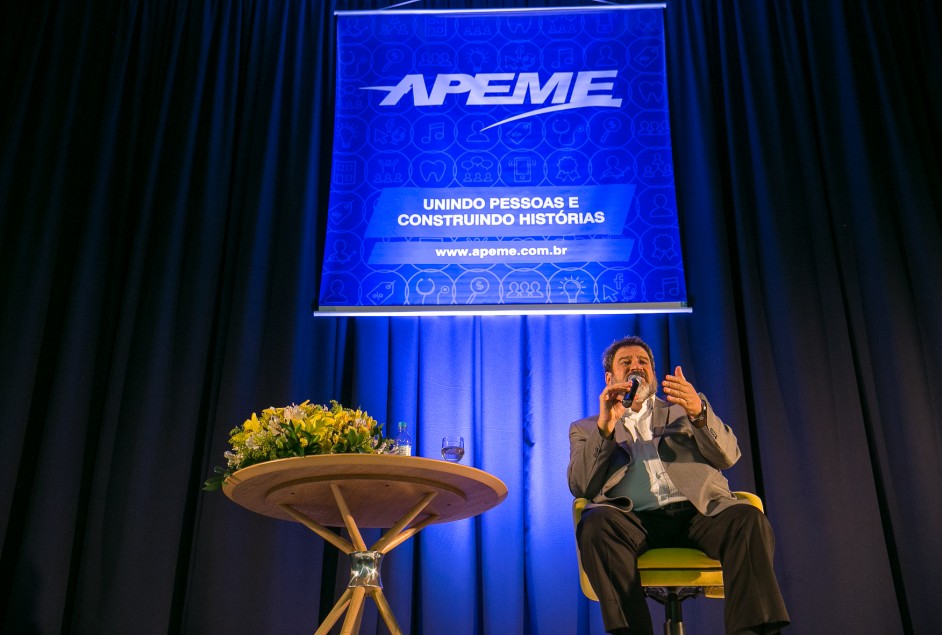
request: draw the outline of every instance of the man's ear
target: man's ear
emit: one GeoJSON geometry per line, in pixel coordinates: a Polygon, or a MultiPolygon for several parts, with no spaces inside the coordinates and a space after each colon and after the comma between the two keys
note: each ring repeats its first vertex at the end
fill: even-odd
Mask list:
{"type": "Polygon", "coordinates": [[[613,378],[613,374],[610,372],[605,372],[605,381],[606,385],[610,384],[612,382],[613,378]]]}

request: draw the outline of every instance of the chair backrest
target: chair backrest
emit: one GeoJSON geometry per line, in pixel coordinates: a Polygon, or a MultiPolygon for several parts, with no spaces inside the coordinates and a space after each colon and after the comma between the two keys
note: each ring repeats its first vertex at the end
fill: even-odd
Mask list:
{"type": "Polygon", "coordinates": [[[755,507],[759,509],[764,512],[764,506],[763,502],[760,497],[755,494],[748,492],[742,491],[738,491],[733,493],[737,498],[748,501],[755,507]]]}
{"type": "MultiPolygon", "coordinates": [[[[577,550],[577,558],[581,589],[584,595],[591,600],[598,602],[598,597],[591,585],[585,572],[581,560],[581,555],[577,542],[576,546],[577,550]]],[[[572,507],[573,524],[574,530],[578,525],[583,511],[586,505],[589,501],[585,498],[575,498],[572,507]]]]}

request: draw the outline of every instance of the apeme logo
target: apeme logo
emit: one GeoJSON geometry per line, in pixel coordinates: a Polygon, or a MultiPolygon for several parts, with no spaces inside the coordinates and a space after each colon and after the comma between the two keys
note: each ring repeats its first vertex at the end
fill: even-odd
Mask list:
{"type": "Polygon", "coordinates": [[[617,77],[617,70],[604,71],[555,72],[542,84],[538,73],[518,73],[439,74],[435,77],[430,88],[422,74],[405,75],[395,86],[380,86],[360,87],[364,90],[374,90],[387,92],[379,106],[394,106],[411,93],[414,107],[441,106],[448,95],[466,95],[466,106],[524,105],[529,97],[529,105],[543,106],[488,125],[483,130],[520,119],[548,113],[586,107],[620,107],[623,99],[614,97],[613,92],[614,82],[605,80],[617,77]]]}

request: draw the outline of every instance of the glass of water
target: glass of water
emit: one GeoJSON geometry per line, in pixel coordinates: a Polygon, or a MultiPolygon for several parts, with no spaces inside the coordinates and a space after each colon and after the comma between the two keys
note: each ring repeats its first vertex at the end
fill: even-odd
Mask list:
{"type": "Polygon", "coordinates": [[[444,460],[451,462],[460,462],[465,454],[464,445],[464,439],[460,436],[445,436],[442,441],[442,448],[441,453],[444,460]]]}

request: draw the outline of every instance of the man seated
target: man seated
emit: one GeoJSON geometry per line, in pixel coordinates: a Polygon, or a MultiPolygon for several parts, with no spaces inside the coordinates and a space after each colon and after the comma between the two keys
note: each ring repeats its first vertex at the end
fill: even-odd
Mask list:
{"type": "Polygon", "coordinates": [[[646,549],[661,547],[693,547],[722,562],[725,593],[725,625],[728,633],[776,633],[790,622],[772,566],[774,538],[767,518],[759,509],[735,497],[720,470],[733,466],[740,456],[737,438],[714,412],[707,399],[685,379],[680,365],[662,381],[665,400],[658,398],[654,359],[650,346],[633,335],[612,343],[602,356],[606,385],[599,398],[599,414],[571,423],[568,480],[572,495],[589,499],[576,532],[584,570],[599,598],[605,630],[616,635],[653,634],[652,622],[642,590],[636,560],[646,549]]]}

